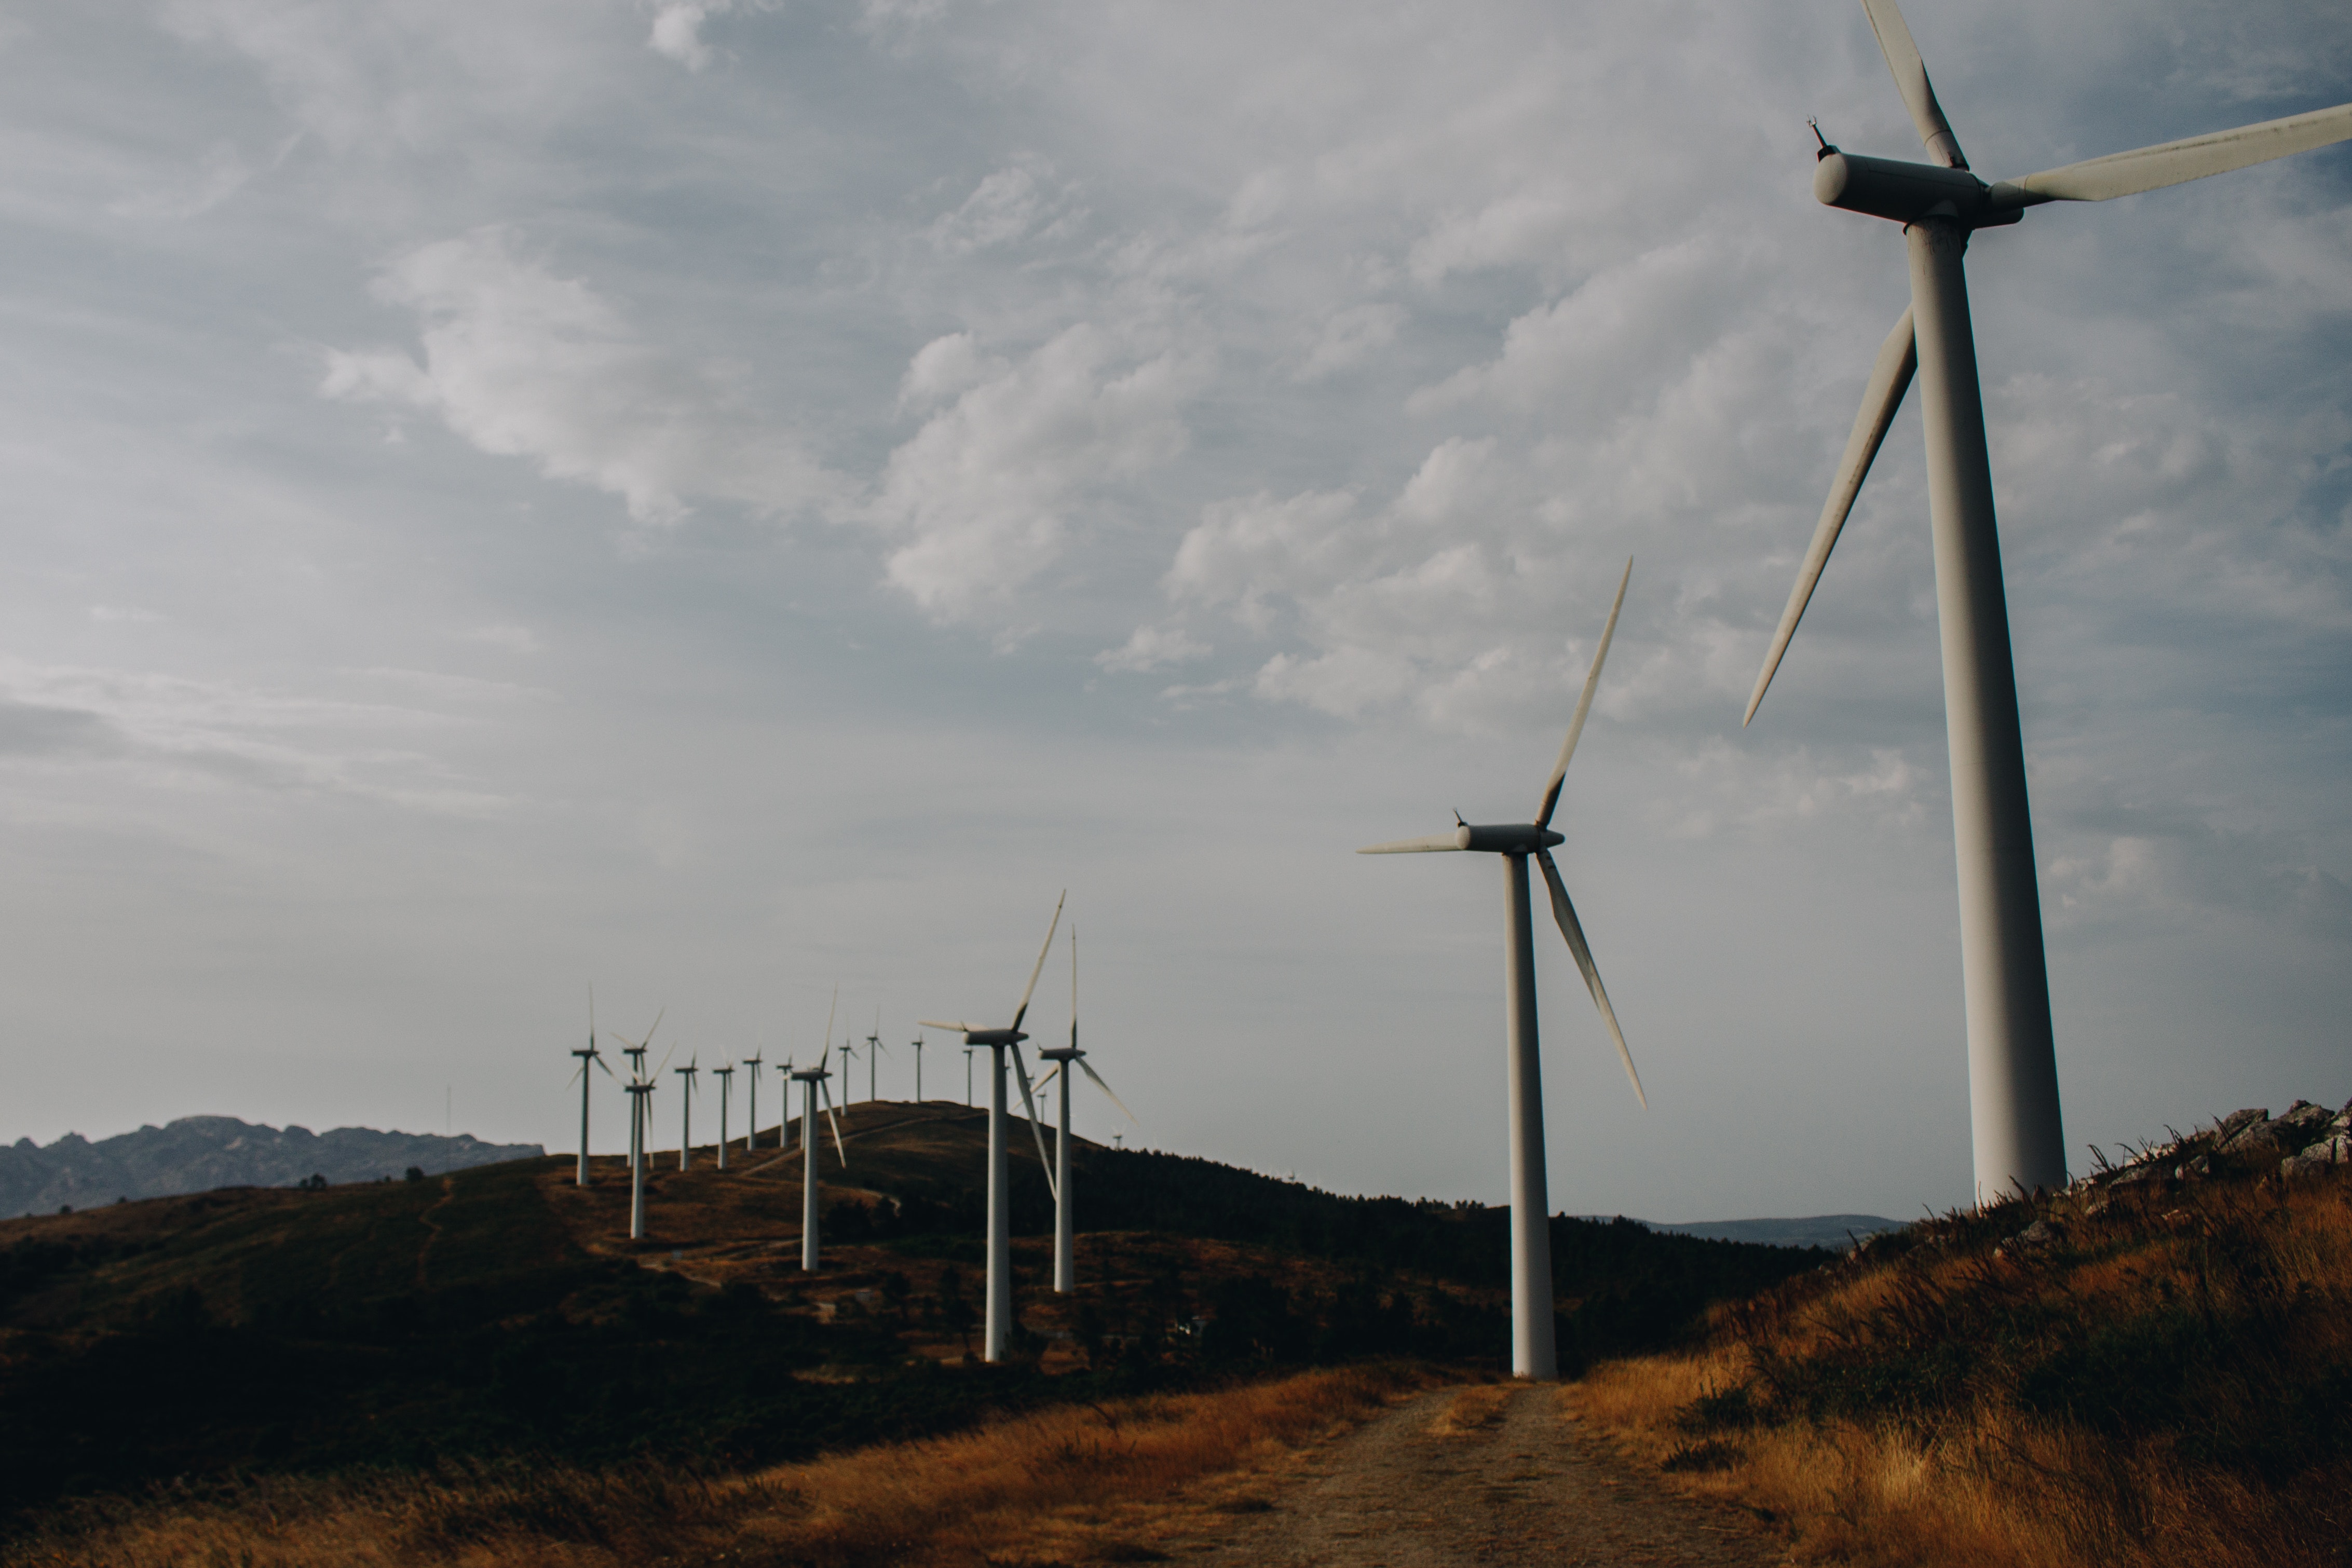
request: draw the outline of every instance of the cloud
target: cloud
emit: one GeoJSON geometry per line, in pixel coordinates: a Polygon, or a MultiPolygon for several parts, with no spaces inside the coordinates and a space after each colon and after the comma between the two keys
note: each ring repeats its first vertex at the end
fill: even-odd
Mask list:
{"type": "Polygon", "coordinates": [[[1124,646],[1097,653],[1094,661],[1105,670],[1115,673],[1141,673],[1204,658],[1213,651],[1208,644],[1198,642],[1177,626],[1139,626],[1124,646]]]}
{"type": "Polygon", "coordinates": [[[715,56],[700,37],[699,28],[709,16],[725,14],[732,9],[731,0],[702,0],[698,3],[688,3],[685,0],[666,0],[656,7],[647,41],[647,47],[698,72],[706,69],[715,56]]]}
{"type": "Polygon", "coordinates": [[[583,482],[624,498],[632,517],[642,523],[676,524],[688,514],[692,498],[731,501],[768,516],[786,516],[840,497],[842,483],[801,452],[791,432],[772,429],[728,375],[646,343],[616,308],[579,279],[562,277],[520,251],[519,235],[496,226],[421,247],[383,268],[375,286],[378,298],[416,313],[423,358],[394,350],[330,350],[321,390],[326,396],[425,411],[483,452],[530,459],[551,478],[583,482]]]}
{"type": "Polygon", "coordinates": [[[1052,166],[1039,160],[1027,160],[999,168],[983,178],[954,212],[939,216],[929,232],[931,244],[946,256],[961,256],[1028,238],[1053,238],[1070,232],[1087,215],[1071,187],[1055,188],[1052,166]]]}
{"type": "MultiPolygon", "coordinates": [[[[1002,604],[1060,557],[1072,528],[1072,508],[1115,482],[1134,480],[1175,458],[1190,439],[1181,411],[1207,373],[1203,360],[1173,348],[1143,354],[1123,353],[1106,333],[1082,322],[1058,333],[1017,363],[996,369],[928,419],[917,434],[892,452],[864,516],[891,541],[887,580],[939,620],[963,620],[1002,604]]],[[[934,368],[965,350],[940,350],[934,368]]]]}

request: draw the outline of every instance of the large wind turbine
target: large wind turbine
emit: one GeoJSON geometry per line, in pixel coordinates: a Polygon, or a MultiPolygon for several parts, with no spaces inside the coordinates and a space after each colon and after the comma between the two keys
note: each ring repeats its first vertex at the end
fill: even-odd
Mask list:
{"type": "MultiPolygon", "coordinates": [[[[818,1271],[820,1265],[818,1182],[818,1150],[822,1139],[816,1136],[820,1094],[824,1099],[824,1107],[829,1115],[833,1110],[824,1082],[830,1075],[822,1052],[814,1067],[791,1071],[790,1077],[804,1085],[802,1140],[803,1157],[803,1268],[807,1272],[818,1271]]],[[[834,1116],[833,1126],[838,1156],[845,1168],[845,1152],[837,1116],[834,1116]]]]}
{"type": "Polygon", "coordinates": [[[1902,223],[1908,247],[1912,303],[1882,346],[1827,502],[1746,709],[1751,720],[1794,632],[1880,444],[1916,371],[1921,383],[1957,854],[1976,1196],[1979,1201],[2065,1184],[2066,1171],[2028,793],[1980,392],[1962,259],[1972,231],[2019,222],[2026,207],[2056,201],[2103,201],[2232,170],[2352,138],[2351,104],[2110,155],[1990,185],[1970,172],[1895,0],[1861,1],[1932,163],[1912,163],[1848,154],[1823,141],[1817,156],[1813,193],[1825,204],[1902,223]]]}
{"type": "Polygon", "coordinates": [[[592,986],[590,990],[591,1027],[588,1044],[585,1050],[575,1050],[569,1053],[582,1060],[577,1074],[582,1085],[581,1137],[577,1168],[577,1185],[584,1186],[590,1186],[590,1093],[589,1067],[592,1062],[609,1077],[614,1076],[598,1051],[592,986]]]}
{"type": "Polygon", "coordinates": [[[1058,900],[1047,934],[1009,1028],[986,1030],[962,1021],[918,1020],[924,1027],[960,1031],[968,1048],[986,1047],[992,1051],[992,1096],[988,1137],[986,1291],[983,1360],[1000,1362],[1012,1322],[1012,1300],[1005,1063],[1009,1049],[1041,1163],[1058,1200],[1058,1188],[1036,1120],[1030,1085],[1018,1044],[1029,1037],[1020,1030],[1066,899],[1066,890],[1058,900]]]}
{"type": "Polygon", "coordinates": [[[1072,1085],[1068,1070],[1072,1065],[1087,1076],[1133,1124],[1135,1117],[1087,1061],[1077,1042],[1076,1001],[1076,936],[1074,925],[1070,939],[1072,965],[1070,1045],[1039,1051],[1041,1060],[1055,1061],[1064,1080],[1058,1100],[1058,1128],[1055,1146],[1055,1191],[1056,1199],[1054,1290],[1065,1294],[1075,1289],[1074,1219],[1070,1161],[1072,1143],[1071,1114],[1072,1085]]]}
{"type": "Polygon", "coordinates": [[[1460,851],[1491,852],[1502,855],[1506,871],[1507,975],[1514,1376],[1549,1381],[1558,1375],[1549,1230],[1549,1213],[1528,861],[1536,860],[1549,891],[1555,918],[1613,1040],[1638,1099],[1647,1104],[1628,1049],[1549,848],[1565,838],[1549,828],[1618,622],[1632,568],[1630,558],[1563,745],[1531,824],[1471,825],[1460,822],[1453,832],[1369,847],[1357,852],[1371,854],[1460,851]]]}

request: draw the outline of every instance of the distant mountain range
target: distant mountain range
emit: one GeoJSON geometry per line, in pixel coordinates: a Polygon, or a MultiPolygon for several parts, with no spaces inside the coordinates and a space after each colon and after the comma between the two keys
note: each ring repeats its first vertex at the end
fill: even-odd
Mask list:
{"type": "Polygon", "coordinates": [[[1838,1214],[1792,1218],[1759,1218],[1675,1224],[1641,1221],[1654,1230],[1711,1239],[1792,1247],[1818,1246],[1842,1251],[1862,1238],[1903,1228],[1905,1223],[1876,1216],[1858,1214],[1838,1214]]]}
{"type": "Polygon", "coordinates": [[[66,1206],[82,1208],[129,1199],[183,1194],[234,1186],[289,1186],[317,1175],[338,1184],[401,1176],[412,1166],[431,1176],[459,1168],[544,1155],[541,1145],[490,1145],[468,1135],[441,1136],[342,1126],[320,1135],[298,1125],[278,1129],[223,1116],[192,1116],[92,1143],[75,1133],[42,1147],[27,1138],[0,1151],[0,1215],[51,1213],[66,1206]]]}

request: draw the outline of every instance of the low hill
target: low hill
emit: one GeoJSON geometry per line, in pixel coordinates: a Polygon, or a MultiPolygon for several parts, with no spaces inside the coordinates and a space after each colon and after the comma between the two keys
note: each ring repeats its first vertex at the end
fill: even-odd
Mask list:
{"type": "Polygon", "coordinates": [[[413,1166],[429,1175],[543,1154],[541,1145],[488,1145],[469,1135],[443,1136],[343,1126],[318,1135],[299,1125],[278,1130],[224,1116],[193,1116],[93,1142],[72,1133],[44,1147],[26,1138],[0,1150],[0,1214],[42,1214],[133,1199],[192,1193],[226,1186],[288,1186],[317,1176],[338,1184],[399,1176],[413,1166]]]}
{"type": "MultiPolygon", "coordinates": [[[[643,1454],[733,1467],[958,1427],[990,1410],[1143,1389],[1257,1368],[1398,1354],[1499,1371],[1506,1351],[1507,1214],[1474,1205],[1340,1197],[1204,1160],[1079,1144],[1072,1150],[1080,1236],[1076,1292],[1049,1291],[1050,1200],[1033,1149],[1016,1146],[1013,1186],[1018,1330],[1011,1365],[966,1364],[981,1293],[984,1113],[959,1105],[871,1103],[845,1113],[846,1169],[827,1140],[822,1170],[826,1268],[800,1270],[801,1156],[735,1147],[723,1173],[705,1145],[688,1172],[658,1155],[648,1184],[649,1237],[627,1240],[628,1176],[620,1159],[597,1159],[583,1188],[566,1157],[509,1161],[419,1180],[299,1189],[240,1187],[0,1223],[0,1503],[133,1487],[156,1478],[532,1455],[602,1466],[643,1454]]],[[[1823,1262],[1825,1254],[1660,1235],[1633,1222],[1560,1218],[1551,1227],[1565,1359],[1670,1343],[1712,1301],[1751,1292],[1823,1262]]]]}
{"type": "Polygon", "coordinates": [[[2121,1568],[2312,1568],[2347,1561],[2352,1495],[2352,1113],[2299,1103],[2276,1117],[2251,1109],[2149,1147],[2066,1188],[1922,1222],[1741,1302],[1720,1305],[1703,1341],[1598,1369],[1571,1396],[1585,1416],[1692,1486],[1780,1516],[1799,1537],[1803,1558],[1932,1567],[2092,1563],[2121,1568]]]}

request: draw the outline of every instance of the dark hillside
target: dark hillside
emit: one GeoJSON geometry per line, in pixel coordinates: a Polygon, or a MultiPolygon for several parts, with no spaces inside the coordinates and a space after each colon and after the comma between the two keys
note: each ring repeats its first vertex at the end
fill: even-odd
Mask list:
{"type": "MultiPolygon", "coordinates": [[[[1065,1298],[1045,1290],[1051,1212],[1033,1148],[1015,1153],[1018,1336],[1010,1365],[964,1365],[978,1312],[984,1124],[964,1107],[860,1104],[845,1119],[850,1166],[825,1150],[826,1270],[799,1270],[800,1158],[764,1149],[718,1172],[707,1147],[682,1174],[673,1152],[654,1161],[646,1241],[626,1240],[627,1176],[619,1159],[599,1159],[587,1189],[562,1156],[480,1166],[430,1179],[301,1189],[237,1188],[0,1223],[0,1498],[19,1504],[174,1475],[418,1464],[446,1456],[543,1455],[599,1466],[639,1453],[730,1468],[961,1426],[986,1411],[1302,1363],[1392,1354],[1498,1369],[1506,1345],[1502,1214],[1473,1207],[1342,1197],[1198,1159],[1076,1147],[1080,1290],[1065,1298]]],[[[1817,1264],[1804,1253],[1659,1236],[1635,1224],[1558,1220],[1553,1225],[1568,1345],[1574,1351],[1662,1343],[1713,1300],[1817,1264]]]]}

